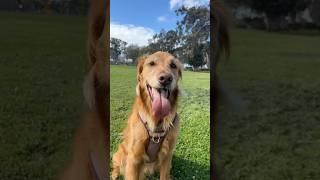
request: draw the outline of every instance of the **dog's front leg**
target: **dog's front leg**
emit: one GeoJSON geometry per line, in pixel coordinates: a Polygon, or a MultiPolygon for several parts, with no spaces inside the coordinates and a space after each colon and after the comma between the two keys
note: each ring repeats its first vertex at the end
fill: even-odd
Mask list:
{"type": "Polygon", "coordinates": [[[166,158],[164,159],[161,165],[160,170],[160,180],[169,180],[170,178],[171,160],[172,162],[172,154],[171,154],[166,158]]]}
{"type": "Polygon", "coordinates": [[[125,180],[139,180],[143,159],[144,147],[143,141],[139,142],[131,143],[131,147],[128,153],[127,160],[127,162],[125,172],[125,180]]]}
{"type": "Polygon", "coordinates": [[[137,180],[139,179],[139,175],[141,166],[141,161],[136,157],[132,154],[129,154],[127,158],[127,161],[125,173],[125,180],[137,180]]]}

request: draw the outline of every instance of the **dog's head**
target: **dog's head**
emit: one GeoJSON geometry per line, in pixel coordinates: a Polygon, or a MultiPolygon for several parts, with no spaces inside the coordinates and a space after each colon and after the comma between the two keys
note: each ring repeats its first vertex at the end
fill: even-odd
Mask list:
{"type": "Polygon", "coordinates": [[[170,54],[165,52],[157,52],[151,55],[145,56],[139,59],[137,70],[137,77],[138,81],[137,90],[137,95],[140,96],[145,104],[151,112],[156,121],[164,118],[171,110],[173,106],[175,106],[178,94],[178,81],[182,75],[182,66],[179,60],[170,54]]]}

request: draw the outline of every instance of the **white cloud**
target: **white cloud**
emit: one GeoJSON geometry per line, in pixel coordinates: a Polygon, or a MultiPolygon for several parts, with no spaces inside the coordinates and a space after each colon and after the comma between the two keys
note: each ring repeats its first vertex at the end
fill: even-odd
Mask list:
{"type": "Polygon", "coordinates": [[[111,22],[110,25],[110,35],[111,37],[120,39],[127,42],[129,44],[135,44],[139,46],[144,46],[148,44],[148,40],[151,39],[155,32],[153,29],[145,27],[132,25],[133,24],[121,24],[113,22],[111,22]]]}
{"type": "Polygon", "coordinates": [[[158,22],[164,22],[168,21],[167,17],[164,16],[160,16],[157,18],[158,22]]]}
{"type": "Polygon", "coordinates": [[[182,6],[191,7],[203,5],[207,5],[209,4],[209,0],[170,0],[170,8],[171,10],[182,6]]]}
{"type": "Polygon", "coordinates": [[[170,9],[172,9],[176,7],[177,6],[181,6],[182,5],[182,1],[184,0],[170,0],[170,9]]]}

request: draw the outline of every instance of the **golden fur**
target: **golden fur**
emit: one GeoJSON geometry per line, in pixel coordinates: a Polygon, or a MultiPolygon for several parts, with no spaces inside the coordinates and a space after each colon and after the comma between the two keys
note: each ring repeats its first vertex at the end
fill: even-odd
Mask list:
{"type": "Polygon", "coordinates": [[[62,180],[94,180],[98,179],[102,180],[109,179],[109,153],[107,153],[109,145],[109,140],[108,136],[109,130],[108,124],[109,118],[109,100],[107,94],[109,90],[109,77],[108,73],[109,65],[107,60],[109,35],[109,19],[105,17],[109,14],[109,1],[103,0],[90,0],[89,25],[88,47],[89,55],[89,63],[88,72],[85,79],[84,86],[84,92],[87,108],[81,125],[78,129],[75,135],[73,145],[72,158],[64,169],[62,174],[58,178],[62,180]]]}
{"type": "Polygon", "coordinates": [[[126,127],[123,133],[123,139],[118,148],[118,150],[113,156],[113,165],[112,178],[115,179],[122,173],[126,180],[132,180],[143,179],[146,173],[152,173],[159,170],[160,172],[160,179],[165,180],[170,179],[171,159],[172,161],[173,150],[177,139],[179,127],[179,120],[175,121],[174,125],[171,123],[176,114],[177,106],[177,100],[179,91],[178,86],[178,81],[181,77],[181,66],[180,62],[168,53],[162,52],[156,52],[154,54],[140,58],[137,68],[137,75],[138,83],[136,89],[137,95],[126,127]],[[145,149],[148,137],[148,132],[138,117],[138,112],[143,113],[150,128],[151,129],[155,129],[158,123],[154,118],[151,112],[151,99],[149,93],[148,95],[146,84],[148,84],[153,87],[159,87],[158,77],[162,74],[171,74],[173,78],[171,85],[169,87],[170,94],[169,99],[172,107],[168,115],[164,117],[163,121],[160,125],[164,129],[170,129],[164,140],[157,157],[157,161],[150,163],[146,163],[149,159],[145,149]],[[170,67],[173,62],[177,66],[175,68],[170,67]],[[151,65],[152,61],[156,64],[151,65]]]}

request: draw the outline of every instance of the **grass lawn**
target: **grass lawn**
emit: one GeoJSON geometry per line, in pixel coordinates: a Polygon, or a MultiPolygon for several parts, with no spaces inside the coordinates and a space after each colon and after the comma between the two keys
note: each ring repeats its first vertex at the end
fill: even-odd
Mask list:
{"type": "MultiPolygon", "coordinates": [[[[69,157],[73,133],[79,122],[83,102],[82,93],[82,83],[87,59],[86,50],[86,19],[82,17],[54,16],[49,16],[0,12],[0,20],[4,25],[0,30],[1,47],[0,60],[0,143],[0,179],[20,180],[25,179],[52,179],[59,171],[69,157]]],[[[180,100],[189,105],[180,107],[182,126],[182,131],[174,159],[174,177],[179,177],[183,179],[190,179],[194,176],[198,179],[208,179],[209,165],[209,129],[208,74],[197,74],[198,79],[194,79],[193,73],[184,73],[184,81],[183,86],[189,99],[184,98],[180,100]]],[[[135,78],[135,69],[123,67],[124,73],[117,67],[112,67],[112,111],[117,110],[118,114],[112,113],[113,117],[112,151],[118,141],[118,135],[124,125],[134,96],[135,78]],[[118,78],[119,84],[115,83],[118,78]]]]}
{"type": "Polygon", "coordinates": [[[222,115],[219,123],[220,135],[220,143],[218,148],[220,163],[224,164],[224,173],[227,180],[239,179],[252,180],[271,180],[288,179],[304,180],[309,179],[315,180],[320,179],[320,65],[320,36],[290,35],[257,31],[232,30],[232,55],[229,62],[220,69],[223,78],[231,91],[242,98],[246,108],[243,112],[233,111],[225,107],[221,107],[222,115]]]}
{"type": "MultiPolygon", "coordinates": [[[[240,179],[250,180],[289,179],[320,179],[320,60],[320,36],[289,35],[256,31],[232,30],[233,51],[230,62],[220,69],[223,78],[231,91],[240,96],[247,105],[246,110],[242,112],[233,111],[221,106],[222,115],[220,129],[219,163],[224,163],[224,173],[227,180],[240,179]]],[[[1,48],[0,55],[0,179],[20,180],[25,179],[52,179],[67,160],[73,132],[79,121],[83,102],[82,93],[82,83],[86,61],[86,19],[82,17],[47,16],[7,13],[0,12],[0,20],[3,25],[0,29],[1,48]]],[[[174,179],[209,179],[209,92],[208,88],[209,80],[208,74],[200,73],[184,72],[182,86],[184,90],[179,109],[182,127],[174,157],[172,173],[174,179]]],[[[135,67],[112,66],[111,71],[111,141],[111,152],[114,152],[119,142],[119,134],[124,126],[135,95],[135,67]]]]}
{"type": "MultiPolygon", "coordinates": [[[[210,138],[209,134],[210,130],[209,125],[209,73],[198,73],[184,71],[182,81],[179,86],[183,88],[183,94],[180,98],[178,112],[180,116],[181,128],[173,159],[173,165],[171,173],[173,179],[201,179],[199,180],[209,179],[209,157],[210,159],[209,144],[210,138]]],[[[136,68],[132,66],[111,66],[111,133],[111,155],[115,152],[120,142],[120,134],[125,126],[136,94],[135,88],[136,86],[136,68]]],[[[157,179],[158,176],[153,176],[148,179],[157,179]]]]}
{"type": "Polygon", "coordinates": [[[77,125],[80,118],[83,101],[82,94],[82,83],[87,59],[86,50],[86,32],[87,26],[85,18],[81,17],[53,16],[8,13],[0,12],[0,20],[2,25],[0,29],[1,48],[0,59],[0,163],[0,179],[7,180],[20,180],[27,179],[38,180],[52,179],[63,166],[64,162],[69,158],[68,150],[71,145],[73,131],[77,125]]]}

